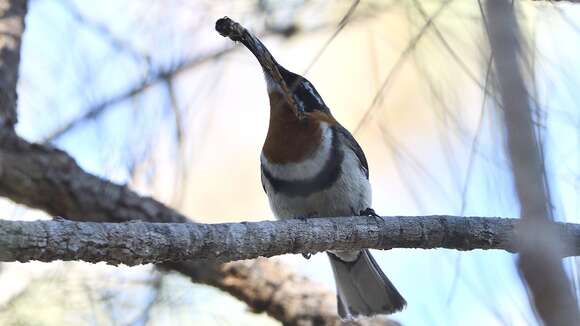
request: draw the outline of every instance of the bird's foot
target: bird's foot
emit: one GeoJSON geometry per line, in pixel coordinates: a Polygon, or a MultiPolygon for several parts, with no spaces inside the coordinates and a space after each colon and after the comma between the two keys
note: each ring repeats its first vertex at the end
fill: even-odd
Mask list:
{"type": "Polygon", "coordinates": [[[375,209],[370,208],[366,208],[366,209],[359,212],[359,216],[366,216],[377,217],[381,217],[373,210],[375,209]]]}
{"type": "Polygon", "coordinates": [[[319,214],[315,212],[312,212],[305,215],[296,217],[299,220],[305,222],[310,218],[314,218],[319,217],[319,214]]]}
{"type": "MultiPolygon", "coordinates": [[[[319,217],[319,214],[315,212],[313,212],[306,214],[307,215],[297,217],[297,219],[301,220],[301,221],[305,222],[310,218],[314,218],[319,217]]],[[[312,254],[310,253],[302,253],[302,256],[307,260],[311,258],[312,254]]]]}
{"type": "Polygon", "coordinates": [[[384,222],[384,219],[374,211],[375,210],[371,208],[367,208],[364,210],[360,211],[359,216],[366,216],[373,217],[378,220],[380,219],[380,220],[384,222]]]}

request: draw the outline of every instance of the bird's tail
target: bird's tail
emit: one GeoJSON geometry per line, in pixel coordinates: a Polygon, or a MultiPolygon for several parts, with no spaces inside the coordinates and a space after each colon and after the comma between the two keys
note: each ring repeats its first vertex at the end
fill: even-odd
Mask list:
{"type": "Polygon", "coordinates": [[[369,316],[379,314],[389,314],[403,309],[406,304],[405,300],[385,275],[367,249],[359,252],[357,258],[350,262],[343,260],[333,253],[328,253],[334,274],[337,287],[338,310],[340,317],[344,318],[350,316],[364,315],[369,316]]]}

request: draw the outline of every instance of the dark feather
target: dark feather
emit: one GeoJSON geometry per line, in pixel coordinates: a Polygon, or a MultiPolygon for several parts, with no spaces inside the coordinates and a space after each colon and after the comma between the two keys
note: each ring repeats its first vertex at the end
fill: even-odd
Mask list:
{"type": "Polygon", "coordinates": [[[333,127],[337,132],[336,134],[342,139],[342,143],[351,149],[356,155],[359,161],[361,170],[363,171],[367,179],[369,178],[369,171],[368,164],[366,158],[362,149],[349,131],[345,128],[339,124],[333,127]]]}
{"type": "Polygon", "coordinates": [[[279,68],[282,77],[294,95],[297,101],[303,105],[305,112],[322,111],[320,112],[330,113],[329,109],[324,102],[322,98],[310,81],[303,77],[287,70],[280,65],[279,68]]]}
{"type": "MultiPolygon", "coordinates": [[[[264,182],[264,176],[261,172],[261,184],[263,189],[266,194],[267,194],[267,192],[264,182]]],[[[262,164],[261,167],[262,169],[262,164]]]]}
{"type": "Polygon", "coordinates": [[[339,314],[342,318],[346,318],[350,314],[353,316],[363,315],[370,316],[378,314],[387,314],[402,310],[406,304],[405,300],[390,281],[384,274],[368,250],[369,249],[363,249],[355,260],[350,262],[344,260],[332,253],[327,252],[330,259],[331,265],[334,273],[338,291],[338,310],[339,314]]]}

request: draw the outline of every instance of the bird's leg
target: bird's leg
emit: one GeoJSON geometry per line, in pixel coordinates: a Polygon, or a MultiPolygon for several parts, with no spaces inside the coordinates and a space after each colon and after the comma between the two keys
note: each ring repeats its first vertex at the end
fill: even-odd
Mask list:
{"type": "Polygon", "coordinates": [[[316,212],[312,212],[296,217],[296,219],[299,219],[301,221],[305,222],[310,218],[315,218],[320,217],[318,213],[316,212]]]}
{"type": "Polygon", "coordinates": [[[366,208],[366,209],[359,212],[359,216],[366,216],[377,217],[381,217],[373,210],[375,209],[370,208],[366,208]]]}
{"type": "Polygon", "coordinates": [[[359,216],[368,216],[376,218],[374,219],[380,219],[383,223],[384,221],[384,219],[373,210],[375,209],[370,208],[366,208],[366,209],[359,212],[359,216]]]}
{"type": "MultiPolygon", "coordinates": [[[[306,215],[297,217],[297,219],[302,220],[300,221],[306,222],[310,218],[314,218],[319,217],[319,214],[316,212],[311,212],[307,214],[306,215]]],[[[307,260],[311,258],[312,254],[310,253],[302,253],[302,256],[307,260]]]]}

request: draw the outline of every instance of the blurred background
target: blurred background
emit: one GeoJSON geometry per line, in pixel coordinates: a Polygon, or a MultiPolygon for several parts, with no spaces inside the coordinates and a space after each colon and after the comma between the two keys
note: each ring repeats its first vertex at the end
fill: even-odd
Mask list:
{"type": "MultiPolygon", "coordinates": [[[[268,124],[268,99],[261,69],[248,51],[215,33],[214,22],[226,14],[258,34],[283,66],[310,79],[338,120],[357,137],[369,160],[375,210],[382,215],[421,215],[444,214],[471,216],[518,217],[519,208],[505,143],[506,131],[499,106],[483,7],[478,1],[402,0],[383,1],[261,0],[211,1],[179,0],[117,1],[32,0],[27,17],[20,70],[18,134],[31,141],[50,143],[70,153],[84,169],[159,199],[197,221],[209,223],[273,218],[260,183],[259,155],[268,124]]],[[[0,325],[162,325],[193,324],[240,325],[277,325],[277,320],[250,312],[243,303],[211,287],[193,284],[182,275],[161,273],[148,265],[134,268],[59,262],[0,265],[0,325]]],[[[525,58],[521,63],[549,186],[552,212],[556,220],[580,223],[580,59],[580,5],[539,1],[514,1],[525,58]]],[[[536,321],[514,263],[515,255],[497,251],[410,250],[399,249],[374,253],[379,263],[410,304],[391,318],[407,325],[534,325],[536,321]]],[[[294,270],[334,290],[334,282],[325,254],[306,261],[300,255],[279,257],[294,270]]],[[[2,200],[0,206],[11,219],[49,218],[42,213],[2,200]]],[[[578,297],[578,266],[575,257],[563,261],[578,297]]]]}

